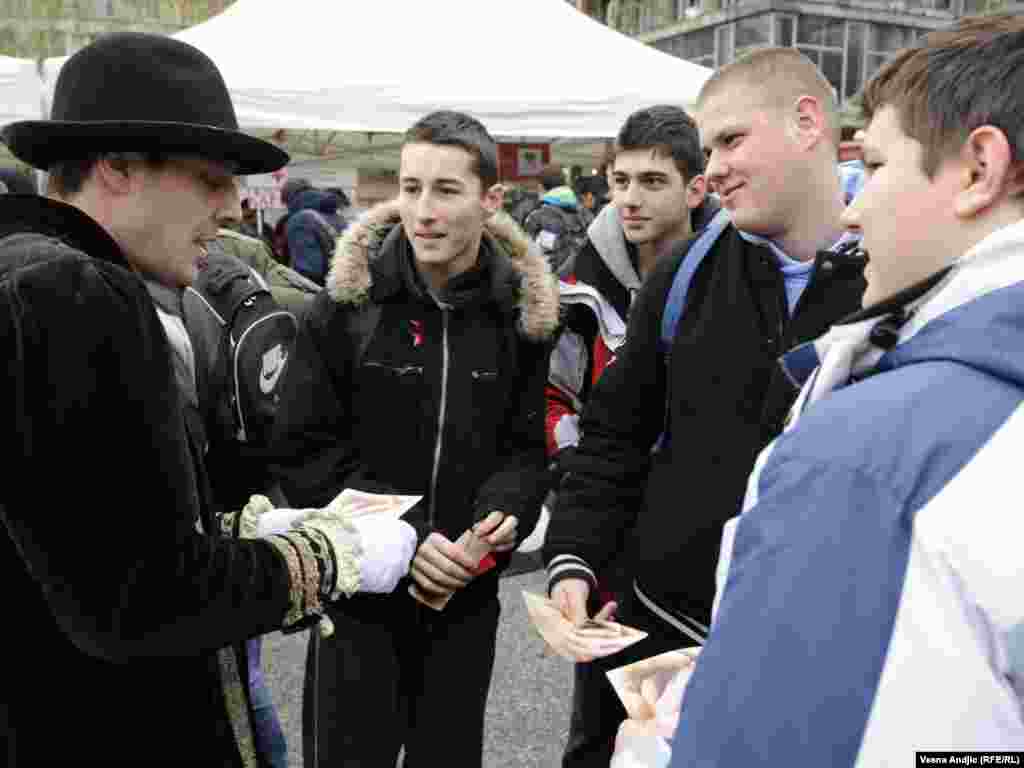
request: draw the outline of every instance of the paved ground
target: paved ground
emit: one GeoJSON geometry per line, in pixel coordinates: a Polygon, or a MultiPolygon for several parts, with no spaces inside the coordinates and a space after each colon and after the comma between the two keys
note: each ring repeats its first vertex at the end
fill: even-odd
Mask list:
{"type": "MultiPolygon", "coordinates": [[[[490,694],[484,760],[484,768],[558,768],[568,726],[572,671],[570,663],[543,653],[543,644],[529,626],[521,593],[522,589],[543,593],[544,579],[542,570],[503,579],[501,593],[503,612],[498,635],[497,660],[490,694]]],[[[305,633],[286,637],[279,634],[269,636],[264,649],[264,669],[288,739],[290,768],[301,768],[301,704],[302,678],[307,638],[305,633]]]]}

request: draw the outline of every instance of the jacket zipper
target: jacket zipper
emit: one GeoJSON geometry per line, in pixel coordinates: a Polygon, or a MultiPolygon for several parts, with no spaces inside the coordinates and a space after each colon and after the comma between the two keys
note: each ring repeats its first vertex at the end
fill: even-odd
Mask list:
{"type": "Polygon", "coordinates": [[[435,444],[434,458],[430,490],[430,499],[428,519],[428,523],[433,529],[436,521],[436,492],[443,441],[443,432],[445,427],[447,390],[449,367],[449,345],[448,336],[449,312],[446,306],[438,304],[441,308],[443,333],[442,338],[442,369],[441,392],[438,417],[438,425],[435,444]]]}

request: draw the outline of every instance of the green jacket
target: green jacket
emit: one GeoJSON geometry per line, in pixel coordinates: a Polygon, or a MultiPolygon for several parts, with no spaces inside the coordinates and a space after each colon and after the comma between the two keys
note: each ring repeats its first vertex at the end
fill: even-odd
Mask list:
{"type": "Polygon", "coordinates": [[[267,245],[262,241],[222,227],[218,232],[217,243],[229,254],[236,257],[251,267],[263,277],[276,301],[284,308],[298,315],[302,314],[315,295],[322,290],[320,286],[288,267],[276,261],[267,245]]]}

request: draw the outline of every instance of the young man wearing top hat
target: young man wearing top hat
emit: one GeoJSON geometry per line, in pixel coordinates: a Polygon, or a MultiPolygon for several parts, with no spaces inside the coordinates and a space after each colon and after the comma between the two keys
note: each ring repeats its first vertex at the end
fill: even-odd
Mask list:
{"type": "Polygon", "coordinates": [[[107,766],[132,766],[156,762],[180,765],[257,766],[242,655],[231,644],[317,616],[329,598],[360,591],[389,591],[406,571],[417,539],[413,528],[398,520],[369,527],[320,513],[279,535],[241,541],[213,536],[217,524],[200,497],[196,479],[202,459],[186,432],[181,382],[190,376],[188,344],[169,336],[144,283],[155,280],[172,293],[191,282],[219,220],[239,207],[233,174],[269,172],[288,162],[285,152],[240,132],[225,84],[212,62],[196,49],[172,39],[131,33],[103,37],[68,59],[57,82],[51,120],[13,123],[1,135],[16,157],[50,174],[49,197],[7,195],[0,199],[0,338],[7,367],[0,386],[7,462],[1,502],[0,571],[8,620],[0,645],[4,681],[0,689],[0,753],[6,766],[55,766],[90,757],[107,766]]]}

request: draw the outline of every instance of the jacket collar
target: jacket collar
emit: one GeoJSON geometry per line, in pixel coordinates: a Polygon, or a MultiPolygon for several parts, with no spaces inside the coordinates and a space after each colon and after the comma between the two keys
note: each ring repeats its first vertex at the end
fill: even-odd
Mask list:
{"type": "MultiPolygon", "coordinates": [[[[587,235],[599,256],[621,286],[631,293],[639,290],[642,284],[637,268],[636,247],[626,239],[621,220],[614,205],[607,204],[588,227],[587,235]]],[[[721,207],[717,199],[708,194],[697,208],[693,209],[690,214],[693,234],[698,234],[707,226],[721,207]]]]}
{"type": "Polygon", "coordinates": [[[105,260],[130,270],[130,265],[120,247],[108,232],[93,219],[75,206],[37,195],[2,195],[0,199],[0,238],[19,233],[36,233],[50,236],[60,240],[69,246],[93,257],[105,260]]]}
{"type": "MultiPolygon", "coordinates": [[[[481,241],[478,262],[467,271],[452,278],[437,299],[448,306],[460,307],[491,299],[505,311],[514,311],[519,285],[519,279],[509,257],[492,235],[486,233],[481,241]]],[[[395,226],[388,234],[379,252],[370,264],[371,282],[369,297],[374,302],[383,302],[403,292],[423,301],[434,302],[420,274],[414,265],[413,250],[400,226],[395,226]]]]}
{"type": "Polygon", "coordinates": [[[618,282],[629,292],[638,291],[641,286],[641,280],[630,252],[621,221],[614,205],[610,204],[604,207],[588,228],[587,235],[599,256],[618,282]]]}
{"type": "MultiPolygon", "coordinates": [[[[509,312],[518,310],[518,326],[521,334],[534,340],[548,339],[554,334],[559,322],[558,285],[545,258],[507,214],[499,212],[488,221],[481,244],[480,259],[475,267],[453,279],[439,299],[456,307],[481,299],[491,300],[509,312]]],[[[421,299],[430,300],[413,265],[412,248],[395,216],[393,206],[383,215],[383,209],[369,211],[368,220],[385,222],[384,226],[370,228],[363,223],[358,223],[349,228],[340,239],[326,283],[328,293],[334,301],[343,304],[360,305],[368,300],[379,303],[404,292],[421,299]]]]}

